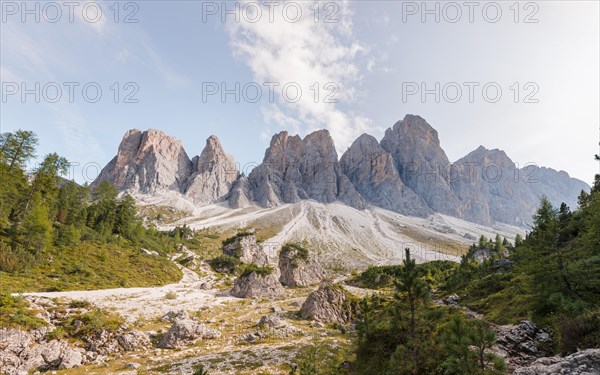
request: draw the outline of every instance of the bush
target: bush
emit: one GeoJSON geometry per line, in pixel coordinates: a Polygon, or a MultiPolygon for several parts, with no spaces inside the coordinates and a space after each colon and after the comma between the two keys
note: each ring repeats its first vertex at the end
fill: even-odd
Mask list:
{"type": "Polygon", "coordinates": [[[259,276],[265,276],[269,275],[273,272],[273,268],[269,266],[262,267],[254,264],[250,264],[245,266],[244,267],[240,276],[240,277],[244,277],[248,276],[252,273],[255,272],[259,276]]]}
{"type": "Polygon", "coordinates": [[[208,262],[215,272],[226,273],[232,274],[236,272],[241,262],[238,258],[222,255],[224,256],[219,256],[213,259],[208,262]]]}
{"type": "Polygon", "coordinates": [[[35,257],[31,254],[26,251],[20,246],[19,246],[14,250],[7,244],[1,241],[0,242],[0,270],[9,273],[15,273],[26,269],[31,266],[35,264],[35,257]]]}
{"type": "Polygon", "coordinates": [[[296,252],[292,259],[292,267],[298,267],[300,261],[307,261],[309,258],[309,250],[304,247],[300,244],[296,243],[287,243],[282,246],[281,252],[281,256],[288,256],[292,252],[296,252]]]}
{"type": "Polygon", "coordinates": [[[584,349],[600,347],[600,310],[589,312],[582,315],[561,320],[559,325],[560,337],[560,351],[569,353],[584,349]]]}
{"type": "Polygon", "coordinates": [[[122,325],[125,321],[118,314],[112,313],[99,309],[95,309],[95,310],[82,314],[75,315],[69,318],[63,325],[63,329],[72,337],[88,337],[102,330],[105,330],[109,332],[116,332],[122,325]]]}
{"type": "Polygon", "coordinates": [[[87,308],[91,306],[91,304],[89,301],[85,300],[73,300],[69,302],[69,307],[72,308],[87,308]]]}
{"type": "Polygon", "coordinates": [[[178,297],[177,296],[176,292],[172,291],[170,291],[165,294],[165,299],[174,300],[178,297]]]}
{"type": "Polygon", "coordinates": [[[255,233],[248,231],[241,231],[237,233],[237,234],[222,241],[222,245],[225,246],[230,244],[241,238],[247,236],[252,235],[255,233]]]}
{"type": "Polygon", "coordinates": [[[14,297],[9,294],[5,293],[0,295],[0,327],[4,328],[7,327],[21,328],[26,330],[35,329],[47,325],[47,323],[42,319],[36,316],[37,312],[29,308],[29,302],[22,297],[14,297]]]}

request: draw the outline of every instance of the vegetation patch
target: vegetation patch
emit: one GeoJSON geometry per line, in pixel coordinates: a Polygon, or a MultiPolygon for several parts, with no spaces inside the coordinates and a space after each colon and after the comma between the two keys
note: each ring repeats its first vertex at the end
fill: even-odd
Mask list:
{"type": "Polygon", "coordinates": [[[301,244],[297,243],[287,243],[282,246],[280,256],[291,258],[293,268],[297,268],[299,266],[300,262],[304,262],[308,261],[309,257],[309,250],[301,244]],[[291,253],[294,255],[290,257],[291,253]]]}
{"type": "Polygon", "coordinates": [[[267,276],[273,273],[273,268],[269,266],[263,266],[265,267],[254,265],[256,264],[249,264],[244,266],[241,272],[240,277],[245,277],[249,276],[253,272],[257,274],[258,276],[263,277],[267,276]]]}
{"type": "Polygon", "coordinates": [[[222,255],[212,259],[208,262],[214,271],[221,273],[234,274],[238,271],[241,263],[238,258],[230,256],[222,255]]]}
{"type": "Polygon", "coordinates": [[[25,298],[12,296],[6,293],[0,294],[0,328],[18,328],[26,330],[36,329],[43,326],[48,325],[44,320],[36,316],[38,312],[30,308],[30,304],[25,298]]]}

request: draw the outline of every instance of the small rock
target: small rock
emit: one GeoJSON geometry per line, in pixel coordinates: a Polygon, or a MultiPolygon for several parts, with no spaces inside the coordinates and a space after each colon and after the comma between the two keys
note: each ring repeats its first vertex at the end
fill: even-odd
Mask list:
{"type": "Polygon", "coordinates": [[[127,363],[125,366],[126,369],[137,369],[141,367],[142,366],[138,363],[135,362],[131,363],[127,363]]]}

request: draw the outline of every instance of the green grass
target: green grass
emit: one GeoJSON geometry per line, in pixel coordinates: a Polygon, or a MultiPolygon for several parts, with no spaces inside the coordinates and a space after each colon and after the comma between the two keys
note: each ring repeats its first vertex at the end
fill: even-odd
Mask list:
{"type": "Polygon", "coordinates": [[[240,277],[244,277],[249,276],[251,273],[255,272],[258,276],[264,276],[262,277],[269,275],[273,272],[273,268],[269,266],[264,267],[258,266],[254,264],[249,264],[245,266],[244,266],[242,271],[240,277]]]}
{"type": "Polygon", "coordinates": [[[498,324],[514,324],[523,319],[531,318],[532,314],[531,297],[527,292],[525,287],[529,281],[524,275],[500,274],[494,273],[486,276],[481,279],[476,281],[467,287],[461,300],[462,304],[484,315],[486,320],[498,324]]]}
{"type": "Polygon", "coordinates": [[[0,272],[0,283],[4,291],[12,293],[21,292],[88,290],[124,287],[141,287],[162,285],[178,281],[182,276],[181,272],[170,260],[161,256],[157,257],[140,254],[139,248],[128,245],[123,240],[119,243],[101,244],[90,241],[85,241],[76,246],[60,249],[56,248],[42,253],[42,260],[31,268],[15,273],[0,272]]]}
{"type": "Polygon", "coordinates": [[[295,252],[292,261],[292,266],[296,269],[299,265],[299,261],[307,261],[309,257],[309,253],[308,249],[301,244],[295,243],[287,243],[282,246],[281,252],[281,256],[288,256],[290,253],[295,252]]]}
{"type": "Polygon", "coordinates": [[[8,294],[0,294],[0,328],[19,328],[27,330],[34,329],[48,325],[43,319],[36,317],[36,311],[31,309],[28,301],[21,297],[14,297],[8,294]]]}

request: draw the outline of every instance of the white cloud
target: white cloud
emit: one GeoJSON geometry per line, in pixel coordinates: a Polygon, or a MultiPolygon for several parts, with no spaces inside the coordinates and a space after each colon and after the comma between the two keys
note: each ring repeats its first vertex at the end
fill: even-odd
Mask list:
{"type": "MultiPolygon", "coordinates": [[[[262,17],[256,22],[247,22],[242,14],[239,23],[230,22],[227,26],[231,46],[235,55],[245,62],[251,70],[256,81],[261,85],[266,82],[277,82],[282,86],[288,83],[297,83],[302,90],[302,96],[295,104],[281,98],[281,91],[274,90],[280,94],[276,103],[262,108],[263,116],[267,124],[275,123],[293,132],[301,133],[320,128],[326,128],[331,132],[339,151],[343,150],[360,134],[372,128],[371,121],[363,116],[354,116],[341,109],[342,105],[347,106],[356,100],[361,77],[356,61],[367,50],[352,36],[352,16],[347,1],[325,4],[337,4],[326,9],[320,3],[319,23],[315,19],[314,4],[310,2],[293,2],[302,8],[302,18],[297,22],[290,22],[282,16],[282,4],[274,8],[273,22],[269,19],[267,6],[262,8],[262,17]],[[335,83],[339,88],[339,92],[333,97],[340,103],[326,103],[324,99],[331,92],[323,86],[328,83],[335,83]],[[330,23],[323,22],[326,15],[338,22],[330,23]],[[319,84],[319,91],[313,84],[319,84]],[[319,95],[315,101],[317,91],[319,95]]],[[[290,10],[289,15],[295,14],[290,10]]]]}

